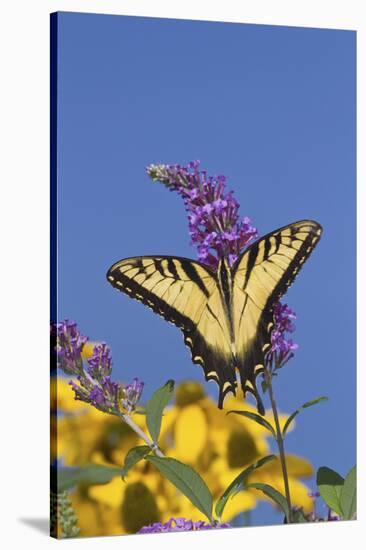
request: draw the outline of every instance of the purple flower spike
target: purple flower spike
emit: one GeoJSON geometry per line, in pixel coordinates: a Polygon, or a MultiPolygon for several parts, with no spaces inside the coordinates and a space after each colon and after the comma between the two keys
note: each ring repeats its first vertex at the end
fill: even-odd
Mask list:
{"type": "Polygon", "coordinates": [[[122,401],[122,405],[128,413],[131,413],[135,408],[141,397],[144,387],[144,383],[137,378],[134,378],[132,384],[126,385],[123,390],[124,397],[122,401]]]}
{"type": "Polygon", "coordinates": [[[57,345],[56,343],[57,366],[63,370],[66,374],[73,375],[78,375],[82,368],[82,364],[81,351],[88,338],[82,335],[79,331],[75,322],[67,319],[59,323],[55,324],[51,328],[56,331],[57,345]]]}
{"type": "Polygon", "coordinates": [[[200,161],[191,161],[186,168],[179,165],[151,165],[147,167],[147,172],[153,181],[159,181],[182,196],[188,214],[189,232],[192,244],[197,246],[199,260],[212,268],[216,269],[220,259],[226,258],[232,266],[244,247],[258,235],[248,216],[240,221],[238,211],[240,206],[231,192],[225,192],[226,178],[222,175],[208,177],[205,170],[199,170],[200,161]]]}
{"type": "Polygon", "coordinates": [[[232,526],[228,523],[218,523],[214,525],[209,524],[202,521],[193,522],[192,520],[188,520],[184,518],[172,518],[165,523],[157,522],[143,527],[137,532],[142,534],[151,533],[173,532],[186,531],[192,531],[212,529],[225,528],[229,528],[232,526]]]}
{"type": "Polygon", "coordinates": [[[275,304],[273,309],[274,319],[274,327],[271,334],[271,347],[267,355],[267,363],[274,361],[276,368],[282,367],[289,359],[293,357],[293,353],[299,346],[291,340],[293,339],[286,339],[285,333],[290,333],[294,332],[295,328],[293,321],[296,317],[295,313],[289,308],[287,304],[282,304],[279,302],[275,304]]]}
{"type": "Polygon", "coordinates": [[[50,328],[57,331],[57,342],[56,349],[58,361],[58,366],[67,374],[76,376],[78,383],[73,380],[69,382],[75,394],[75,399],[91,404],[100,411],[116,415],[120,415],[120,404],[122,392],[121,384],[111,381],[112,361],[109,347],[104,343],[95,345],[92,358],[88,359],[86,369],[84,367],[81,355],[82,347],[88,339],[81,335],[77,327],[76,323],[66,320],[50,328]]]}

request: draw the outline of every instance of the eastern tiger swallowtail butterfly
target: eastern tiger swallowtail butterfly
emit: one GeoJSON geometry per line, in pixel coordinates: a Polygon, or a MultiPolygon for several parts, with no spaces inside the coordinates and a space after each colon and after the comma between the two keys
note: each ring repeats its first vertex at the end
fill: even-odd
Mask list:
{"type": "Polygon", "coordinates": [[[285,292],[320,239],[322,227],[311,219],[293,223],[274,231],[259,239],[246,249],[231,267],[226,259],[220,260],[216,272],[199,262],[180,257],[168,256],[147,256],[124,259],[112,265],[107,274],[108,281],[117,289],[146,305],[182,330],[185,344],[190,348],[193,362],[202,365],[206,380],[215,380],[219,387],[218,406],[222,409],[224,398],[229,391],[235,395],[237,385],[236,368],[239,372],[243,393],[250,392],[255,396],[260,414],[264,414],[264,408],[256,387],[256,378],[263,370],[265,356],[271,345],[271,332],[273,328],[273,306],[285,292]]]}

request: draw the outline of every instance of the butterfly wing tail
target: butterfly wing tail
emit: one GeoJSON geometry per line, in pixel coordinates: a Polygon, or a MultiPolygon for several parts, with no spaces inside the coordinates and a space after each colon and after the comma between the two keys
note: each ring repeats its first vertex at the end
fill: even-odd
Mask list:
{"type": "Polygon", "coordinates": [[[257,410],[260,415],[265,416],[265,411],[262,399],[254,383],[253,386],[253,388],[248,388],[248,386],[246,386],[246,391],[248,391],[251,393],[252,393],[256,400],[257,410]]]}
{"type": "Polygon", "coordinates": [[[192,358],[192,362],[200,365],[204,371],[206,381],[214,380],[219,387],[218,408],[222,409],[224,400],[227,394],[231,392],[235,397],[237,383],[235,375],[235,370],[231,364],[231,357],[229,353],[226,353],[222,350],[213,348],[207,344],[206,338],[205,340],[198,331],[191,332],[183,331],[185,344],[190,348],[192,358]]]}

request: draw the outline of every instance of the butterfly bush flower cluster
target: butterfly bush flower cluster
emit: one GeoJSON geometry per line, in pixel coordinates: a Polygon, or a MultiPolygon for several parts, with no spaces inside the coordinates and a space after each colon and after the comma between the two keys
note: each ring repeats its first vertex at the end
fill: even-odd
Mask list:
{"type": "Polygon", "coordinates": [[[267,354],[266,359],[268,365],[272,364],[276,369],[281,367],[294,356],[293,352],[299,347],[292,339],[288,339],[286,333],[293,333],[295,329],[294,320],[297,316],[291,308],[288,305],[277,302],[274,306],[273,310],[274,318],[274,327],[271,334],[271,348],[267,354]]]}
{"type": "MultiPolygon", "coordinates": [[[[200,170],[200,161],[191,161],[186,167],[178,164],[170,165],[149,165],[146,170],[151,179],[162,183],[171,190],[182,196],[188,213],[189,229],[192,243],[198,247],[198,259],[212,268],[216,269],[221,258],[227,258],[231,266],[245,247],[258,237],[258,233],[248,217],[239,220],[239,204],[234,197],[232,191],[225,191],[226,177],[222,175],[216,176],[208,176],[206,170],[200,170]]],[[[287,339],[286,333],[292,333],[295,328],[293,321],[297,316],[287,305],[277,302],[274,307],[274,326],[271,336],[271,347],[266,356],[267,367],[272,364],[277,368],[282,366],[293,357],[293,353],[298,347],[291,339],[287,339]]]]}
{"type": "Polygon", "coordinates": [[[151,165],[147,167],[147,172],[153,181],[159,181],[166,185],[170,190],[175,191],[183,198],[186,209],[188,213],[189,231],[192,243],[198,247],[198,260],[213,268],[217,268],[220,259],[227,258],[231,266],[235,261],[243,248],[257,236],[257,230],[252,226],[250,218],[246,217],[240,220],[238,212],[239,204],[234,197],[232,191],[227,192],[225,188],[226,184],[226,177],[222,175],[214,176],[208,176],[206,171],[199,169],[200,161],[192,161],[185,167],[178,164],[174,165],[151,165]]]}
{"type": "Polygon", "coordinates": [[[137,532],[142,534],[153,533],[172,532],[189,531],[206,530],[220,528],[229,528],[232,526],[228,523],[219,523],[214,526],[210,524],[203,521],[199,521],[193,522],[192,520],[188,520],[184,518],[172,518],[165,523],[157,522],[143,527],[137,532]]]}
{"type": "Polygon", "coordinates": [[[81,334],[75,322],[66,320],[54,325],[53,329],[56,333],[56,344],[57,366],[66,374],[75,376],[78,382],[73,380],[69,382],[75,394],[75,399],[85,402],[104,412],[119,415],[122,408],[127,414],[131,414],[140,400],[144,384],[135,377],[132,384],[124,386],[111,380],[112,368],[112,360],[109,347],[104,343],[98,344],[94,346],[92,357],[87,359],[85,368],[82,356],[82,350],[88,338],[81,334]]]}

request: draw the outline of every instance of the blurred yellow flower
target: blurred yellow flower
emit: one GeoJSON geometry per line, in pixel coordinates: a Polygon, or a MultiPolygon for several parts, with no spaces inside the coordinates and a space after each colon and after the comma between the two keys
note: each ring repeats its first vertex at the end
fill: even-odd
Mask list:
{"type": "MultiPolygon", "coordinates": [[[[160,446],[165,454],[192,466],[206,482],[215,499],[219,498],[230,482],[247,466],[270,452],[268,441],[269,431],[245,417],[226,413],[230,409],[256,411],[241,397],[227,399],[226,410],[219,410],[215,402],[205,394],[202,386],[195,382],[184,382],[176,388],[175,404],[167,408],[162,419],[160,446]]],[[[172,517],[185,517],[195,521],[206,518],[186,498],[149,463],[143,460],[131,469],[124,483],[118,476],[106,484],[78,488],[69,495],[78,518],[82,536],[130,533],[135,532],[144,525],[157,521],[165,522],[172,517]]],[[[90,463],[122,466],[125,457],[130,448],[143,443],[129,427],[117,418],[100,412],[88,405],[74,400],[72,389],[64,379],[60,378],[52,394],[57,394],[58,407],[57,428],[57,456],[66,466],[79,466],[90,463]]],[[[293,504],[304,507],[305,511],[309,511],[312,503],[307,495],[308,489],[297,478],[312,475],[311,465],[302,458],[288,456],[288,466],[293,504]]],[[[228,502],[222,519],[227,522],[243,512],[254,508],[258,499],[266,499],[263,494],[254,489],[241,492],[228,502]]],[[[249,480],[269,483],[283,493],[282,473],[278,461],[272,461],[253,474],[249,480]]],[[[134,415],[134,421],[147,432],[144,415],[134,415]]],[[[272,415],[267,411],[266,419],[273,424],[272,415]]],[[[282,415],[280,421],[282,425],[287,418],[282,415]]]]}
{"type": "MultiPolygon", "coordinates": [[[[245,417],[233,414],[227,415],[228,410],[245,410],[256,413],[256,409],[247,403],[239,392],[237,397],[231,397],[226,400],[224,410],[218,409],[215,402],[210,398],[205,396],[202,386],[195,382],[186,382],[177,387],[176,405],[168,410],[164,418],[161,437],[163,448],[167,454],[193,466],[200,474],[208,485],[215,498],[219,498],[229,484],[245,468],[263,456],[271,454],[267,439],[270,434],[264,427],[245,417]]],[[[309,489],[297,478],[312,476],[312,468],[310,463],[297,457],[289,456],[288,461],[289,482],[293,505],[302,506],[307,513],[312,510],[312,501],[308,494],[309,489]]],[[[255,507],[257,499],[267,500],[264,494],[256,490],[241,492],[227,503],[222,519],[226,522],[231,520],[240,513],[255,507]]],[[[276,460],[270,462],[251,475],[250,482],[259,481],[270,484],[284,494],[282,474],[280,463],[276,460]]],[[[266,420],[274,426],[273,413],[266,410],[266,420]]],[[[193,516],[195,508],[185,499],[185,508],[190,507],[193,516]]],[[[280,415],[280,424],[282,428],[288,416],[280,415]]]]}

